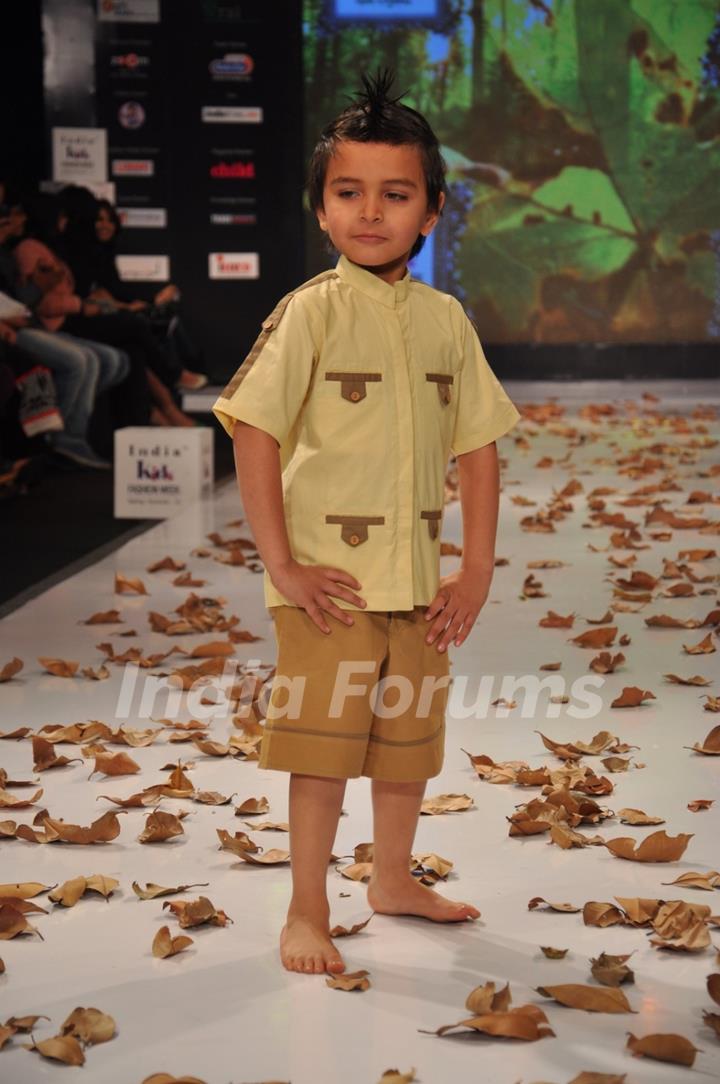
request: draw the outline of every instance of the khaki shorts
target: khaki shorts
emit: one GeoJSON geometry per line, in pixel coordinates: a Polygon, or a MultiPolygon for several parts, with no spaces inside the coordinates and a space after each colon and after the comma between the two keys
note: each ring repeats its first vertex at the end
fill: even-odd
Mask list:
{"type": "Polygon", "coordinates": [[[444,756],[445,716],[450,679],[448,654],[424,642],[430,623],[424,620],[425,606],[408,611],[353,612],[354,625],[347,626],[328,615],[329,635],[322,632],[302,608],[291,606],[270,606],[278,648],[277,668],[268,702],[267,716],[258,767],[335,778],[365,777],[398,782],[426,780],[440,773],[444,756]]]}

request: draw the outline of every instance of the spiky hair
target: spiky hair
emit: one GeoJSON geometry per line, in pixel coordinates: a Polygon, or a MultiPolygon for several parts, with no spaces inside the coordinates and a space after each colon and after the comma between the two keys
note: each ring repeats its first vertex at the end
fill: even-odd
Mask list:
{"type": "MultiPolygon", "coordinates": [[[[435,134],[427,121],[420,113],[400,101],[404,94],[391,96],[394,74],[389,68],[378,69],[374,77],[363,72],[361,79],[363,89],[350,98],[350,104],[324,128],[311,156],[309,166],[307,190],[311,207],[315,210],[323,208],[323,193],[328,164],[340,141],[384,143],[395,146],[408,145],[417,147],[420,153],[426,185],[428,207],[432,210],[439,209],[441,193],[446,192],[445,175],[446,169],[435,134]]],[[[420,251],[425,238],[420,236],[413,247],[412,255],[420,251]]]]}

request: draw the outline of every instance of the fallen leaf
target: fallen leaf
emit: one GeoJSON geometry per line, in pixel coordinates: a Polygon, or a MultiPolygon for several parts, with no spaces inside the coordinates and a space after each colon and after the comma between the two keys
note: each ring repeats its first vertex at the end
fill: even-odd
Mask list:
{"type": "Polygon", "coordinates": [[[368,989],[371,985],[367,977],[369,973],[366,969],[351,973],[342,973],[337,975],[333,975],[326,978],[326,985],[331,988],[346,991],[358,990],[363,991],[368,989]]]}
{"type": "Polygon", "coordinates": [[[605,845],[616,857],[643,862],[664,862],[677,861],[683,854],[693,834],[680,834],[675,837],[667,836],[665,832],[661,830],[650,835],[635,849],[636,841],[629,837],[621,837],[606,841],[605,845]]]}
{"type": "Polygon", "coordinates": [[[66,678],[73,677],[76,673],[79,667],[79,662],[47,657],[39,657],[38,661],[43,667],[47,671],[55,676],[66,678]]]}
{"type": "Polygon", "coordinates": [[[24,664],[22,660],[15,656],[11,661],[3,665],[0,671],[0,683],[5,682],[10,680],[23,669],[24,664]]]}
{"type": "Polygon", "coordinates": [[[591,1012],[614,1013],[634,1012],[629,1004],[625,995],[619,988],[600,988],[578,984],[562,984],[558,985],[538,987],[537,992],[546,997],[550,998],[567,1007],[580,1009],[591,1012]]]}
{"type": "Polygon", "coordinates": [[[631,686],[623,688],[621,695],[612,701],[610,707],[612,708],[635,707],[650,699],[656,699],[655,695],[650,691],[631,686]]]}
{"type": "Polygon", "coordinates": [[[152,948],[152,953],[155,958],[167,958],[181,952],[193,943],[193,939],[185,935],[180,935],[172,937],[168,926],[163,926],[158,931],[153,939],[152,948]]]}
{"type": "Polygon", "coordinates": [[[626,1046],[636,1056],[643,1056],[662,1061],[689,1066],[693,1065],[698,1050],[689,1040],[677,1034],[669,1033],[662,1034],[658,1033],[648,1035],[641,1038],[637,1038],[629,1032],[629,1037],[626,1046]]]}
{"type": "Polygon", "coordinates": [[[142,581],[137,578],[128,578],[120,573],[115,573],[114,592],[118,594],[127,594],[125,593],[145,595],[148,593],[142,581]]]}

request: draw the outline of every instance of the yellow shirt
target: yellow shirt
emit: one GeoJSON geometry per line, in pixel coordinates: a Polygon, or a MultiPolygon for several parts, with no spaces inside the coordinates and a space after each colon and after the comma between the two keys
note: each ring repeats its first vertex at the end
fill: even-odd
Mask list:
{"type": "MultiPolygon", "coordinates": [[[[432,602],[439,583],[440,532],[444,506],[444,481],[450,451],[457,456],[495,441],[515,425],[521,416],[490,368],[471,322],[457,300],[409,277],[392,285],[341,256],[336,268],[308,281],[282,299],[262,326],[260,337],[212,409],[230,436],[236,418],[272,434],[280,446],[285,517],[293,557],[300,563],[344,568],[359,580],[368,611],[405,610],[432,602]]],[[[275,589],[266,571],[264,581],[266,606],[293,604],[275,589]]],[[[358,610],[354,604],[332,596],[339,609],[358,610]]]]}

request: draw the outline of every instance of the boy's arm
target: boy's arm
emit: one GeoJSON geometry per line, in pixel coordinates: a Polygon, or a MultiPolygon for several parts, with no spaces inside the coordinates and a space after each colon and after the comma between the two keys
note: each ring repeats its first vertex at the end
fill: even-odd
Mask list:
{"type": "Polygon", "coordinates": [[[251,531],[258,550],[271,579],[292,559],[284,513],[279,447],[275,438],[263,430],[236,420],[233,431],[233,442],[236,471],[241,497],[251,531]]]}
{"type": "Polygon", "coordinates": [[[433,643],[440,636],[436,650],[445,651],[452,640],[458,647],[466,639],[487,599],[494,572],[495,549],[499,504],[499,468],[496,443],[493,441],[485,446],[457,456],[459,486],[463,525],[463,552],[460,570],[442,579],[436,596],[425,613],[426,622],[433,621],[427,635],[427,643],[433,643]]]}
{"type": "Polygon", "coordinates": [[[305,610],[316,625],[327,635],[331,632],[324,615],[328,613],[347,625],[355,624],[352,616],[332,602],[332,596],[339,597],[364,609],[366,602],[353,589],[361,590],[361,584],[349,572],[324,566],[299,565],[292,556],[285,518],[279,445],[276,438],[260,428],[236,419],[233,429],[233,442],[237,477],[244,509],[259,553],[273,584],[282,595],[305,610]]]}

